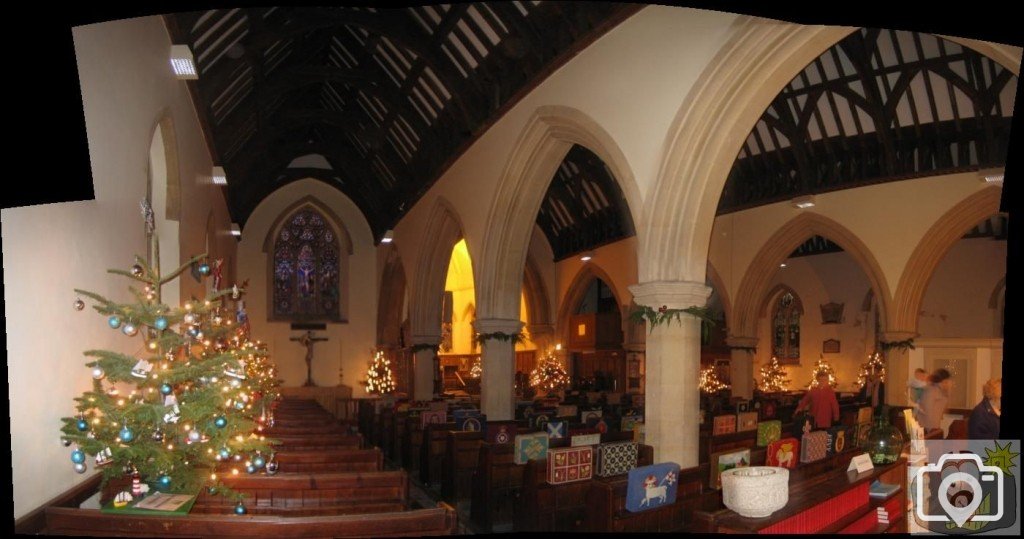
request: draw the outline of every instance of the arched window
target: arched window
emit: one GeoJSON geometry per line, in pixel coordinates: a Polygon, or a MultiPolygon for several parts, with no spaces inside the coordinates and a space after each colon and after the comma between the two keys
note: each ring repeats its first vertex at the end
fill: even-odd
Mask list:
{"type": "Polygon", "coordinates": [[[341,279],[340,249],[337,233],[322,214],[311,206],[305,206],[289,216],[278,230],[273,241],[273,263],[272,318],[278,320],[303,321],[342,321],[340,287],[341,279]]]}
{"type": "Polygon", "coordinates": [[[773,309],[772,322],[773,334],[772,332],[773,355],[778,358],[780,364],[798,364],[800,357],[800,318],[802,314],[802,306],[798,297],[791,290],[785,290],[776,302],[773,309]]]}

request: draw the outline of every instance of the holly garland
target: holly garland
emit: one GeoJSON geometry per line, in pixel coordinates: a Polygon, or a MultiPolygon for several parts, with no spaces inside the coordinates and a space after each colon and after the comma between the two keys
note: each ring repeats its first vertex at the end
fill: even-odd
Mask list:
{"type": "Polygon", "coordinates": [[[502,342],[511,342],[514,344],[520,344],[525,340],[525,336],[522,332],[514,334],[509,334],[501,332],[494,332],[492,333],[477,333],[475,339],[478,344],[483,345],[488,340],[496,340],[502,342]]]}
{"type": "Polygon", "coordinates": [[[710,334],[710,327],[714,326],[716,322],[713,317],[713,311],[707,307],[692,306],[682,309],[670,309],[664,305],[656,310],[646,305],[639,305],[630,314],[630,320],[634,323],[648,323],[649,331],[653,333],[654,328],[663,324],[668,324],[674,320],[682,323],[682,316],[687,313],[702,321],[701,327],[703,340],[707,341],[710,334]]]}
{"type": "Polygon", "coordinates": [[[883,341],[880,342],[880,347],[883,351],[887,352],[893,349],[911,350],[915,349],[915,347],[913,338],[905,339],[907,340],[889,342],[883,341]]]}

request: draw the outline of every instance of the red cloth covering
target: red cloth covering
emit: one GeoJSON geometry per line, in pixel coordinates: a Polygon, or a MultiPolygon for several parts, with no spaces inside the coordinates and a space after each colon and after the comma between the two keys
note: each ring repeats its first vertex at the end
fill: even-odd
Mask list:
{"type": "Polygon", "coordinates": [[[801,400],[796,410],[809,409],[810,414],[814,417],[816,428],[821,429],[831,428],[833,421],[838,421],[840,416],[839,407],[835,392],[831,387],[816,386],[808,391],[801,400]]]}

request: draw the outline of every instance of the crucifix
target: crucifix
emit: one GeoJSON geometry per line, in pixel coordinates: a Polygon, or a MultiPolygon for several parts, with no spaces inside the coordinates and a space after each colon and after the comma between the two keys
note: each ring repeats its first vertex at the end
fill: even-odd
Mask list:
{"type": "Polygon", "coordinates": [[[306,352],[305,361],[307,365],[307,380],[304,385],[304,387],[315,386],[311,377],[311,364],[313,356],[313,346],[315,342],[328,340],[328,338],[322,337],[315,337],[312,330],[308,330],[299,337],[293,337],[289,339],[292,341],[296,341],[301,345],[306,347],[306,352]]]}

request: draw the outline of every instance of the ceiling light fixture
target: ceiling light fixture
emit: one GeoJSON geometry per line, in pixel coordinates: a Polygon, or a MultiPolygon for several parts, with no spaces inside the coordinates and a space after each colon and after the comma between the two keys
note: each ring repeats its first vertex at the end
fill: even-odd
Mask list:
{"type": "Polygon", "coordinates": [[[240,226],[236,223],[232,223],[231,226],[231,233],[233,236],[240,237],[241,235],[241,231],[240,226]]]}
{"type": "Polygon", "coordinates": [[[391,243],[393,240],[393,230],[387,230],[381,240],[381,243],[391,243]]]}
{"type": "Polygon", "coordinates": [[[171,66],[177,78],[183,80],[196,80],[198,77],[193,55],[188,45],[172,45],[171,49],[170,60],[171,66]]]}
{"type": "Polygon", "coordinates": [[[815,199],[814,195],[807,195],[792,199],[790,202],[792,206],[798,209],[804,209],[816,206],[815,205],[815,199]]]}
{"type": "Polygon", "coordinates": [[[784,261],[783,263],[780,263],[780,268],[784,268],[788,266],[787,265],[784,261]]]}
{"type": "Polygon", "coordinates": [[[226,173],[223,167],[218,166],[214,166],[211,173],[212,179],[213,184],[218,185],[227,185],[227,180],[226,173]]]}
{"type": "Polygon", "coordinates": [[[593,251],[588,251],[584,253],[583,253],[580,258],[582,262],[587,262],[593,259],[593,251]]]}

